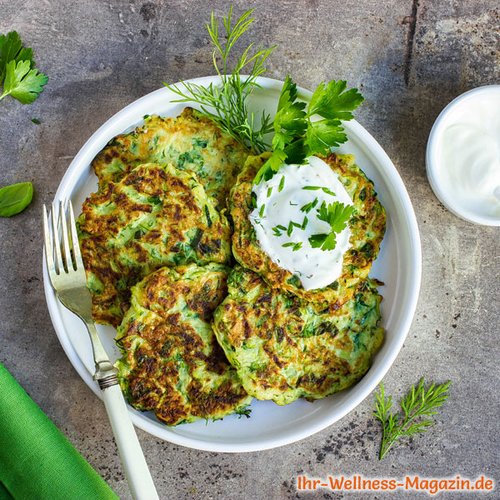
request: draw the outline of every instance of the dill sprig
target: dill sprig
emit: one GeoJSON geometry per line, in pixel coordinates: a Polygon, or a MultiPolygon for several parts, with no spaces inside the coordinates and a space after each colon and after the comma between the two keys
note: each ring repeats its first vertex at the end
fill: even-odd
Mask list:
{"type": "Polygon", "coordinates": [[[215,69],[220,78],[220,83],[210,83],[207,87],[190,82],[182,82],[178,85],[171,85],[164,83],[166,87],[180,97],[172,102],[193,102],[197,104],[204,115],[210,118],[234,138],[248,147],[255,153],[261,153],[271,147],[265,140],[265,135],[273,130],[273,126],[270,115],[263,110],[260,117],[249,111],[247,101],[254,89],[260,87],[256,80],[266,71],[265,63],[275,47],[256,49],[252,42],[237,59],[232,70],[229,69],[232,50],[236,43],[249,28],[254,21],[252,14],[254,9],[250,9],[245,12],[233,23],[233,10],[231,5],[227,15],[222,17],[223,34],[219,33],[219,20],[213,12],[206,28],[213,46],[212,58],[215,69]]]}
{"type": "Polygon", "coordinates": [[[385,398],[385,391],[383,383],[380,384],[379,392],[375,395],[375,408],[373,414],[382,424],[383,434],[378,459],[382,460],[398,439],[425,432],[428,428],[434,424],[434,419],[424,417],[431,417],[437,414],[436,409],[442,405],[448,398],[448,391],[451,381],[437,385],[433,383],[426,389],[422,377],[417,386],[413,386],[400,403],[402,412],[396,413],[390,413],[393,404],[391,396],[385,398]]]}

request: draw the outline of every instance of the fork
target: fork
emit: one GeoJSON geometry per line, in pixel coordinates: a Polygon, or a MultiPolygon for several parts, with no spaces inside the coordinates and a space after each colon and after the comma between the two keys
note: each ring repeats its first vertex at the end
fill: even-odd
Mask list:
{"type": "Polygon", "coordinates": [[[134,428],[130,419],[122,392],[118,383],[117,370],[111,362],[99,338],[92,316],[92,302],[90,293],[86,285],[86,275],[79,245],[72,202],[67,202],[69,210],[69,230],[67,214],[62,200],[59,204],[59,216],[56,215],[56,205],[52,204],[50,223],[45,204],[43,208],[44,246],[47,268],[51,284],[57,297],[63,305],[79,317],[85,324],[90,336],[96,369],[94,378],[99,385],[118,449],[120,457],[133,498],[140,500],[156,500],[158,496],[134,428]]]}

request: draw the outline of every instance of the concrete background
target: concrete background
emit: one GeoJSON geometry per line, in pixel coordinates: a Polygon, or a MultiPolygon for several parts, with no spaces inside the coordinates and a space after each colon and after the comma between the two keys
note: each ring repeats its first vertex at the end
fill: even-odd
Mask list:
{"type": "MultiPolygon", "coordinates": [[[[412,199],[421,231],[423,251],[423,279],[419,305],[406,343],[385,380],[388,392],[398,397],[422,376],[439,382],[452,379],[451,398],[441,411],[433,430],[393,449],[383,462],[376,460],[381,431],[371,415],[371,397],[341,421],[313,437],[277,450],[240,455],[200,452],[175,446],[138,431],[161,498],[298,498],[294,484],[299,472],[318,477],[333,474],[400,477],[408,472],[428,476],[477,476],[482,473],[499,480],[499,262],[499,229],[472,225],[453,216],[435,198],[426,179],[424,158],[427,136],[435,118],[450,99],[475,86],[500,83],[499,12],[497,1],[421,0],[259,1],[235,1],[237,13],[253,5],[258,20],[248,38],[278,45],[269,65],[269,76],[281,78],[290,71],[299,85],[312,89],[322,80],[343,78],[361,89],[367,100],[356,117],[376,137],[397,166],[412,199]]],[[[60,347],[49,318],[42,289],[40,216],[42,203],[50,203],[66,167],[85,141],[106,119],[132,101],[170,81],[212,74],[209,44],[203,27],[212,8],[224,14],[228,3],[184,1],[0,0],[0,32],[18,30],[26,44],[34,48],[38,65],[51,79],[40,99],[28,107],[8,98],[0,103],[0,185],[31,179],[37,188],[34,203],[23,214],[11,219],[0,219],[0,360],[121,497],[129,497],[103,406],[79,378],[60,347]],[[36,125],[30,121],[36,116],[43,123],[36,125]]],[[[309,497],[342,498],[323,489],[309,497]]],[[[367,493],[348,498],[369,498],[367,493]]]]}

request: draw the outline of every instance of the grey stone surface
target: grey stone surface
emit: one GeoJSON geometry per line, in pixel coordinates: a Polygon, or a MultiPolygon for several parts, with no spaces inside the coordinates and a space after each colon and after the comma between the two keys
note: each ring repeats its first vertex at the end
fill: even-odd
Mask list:
{"type": "MultiPolygon", "coordinates": [[[[282,79],[289,71],[301,86],[313,88],[322,80],[344,78],[361,88],[367,100],[358,114],[359,121],[377,138],[397,166],[412,199],[421,231],[423,251],[423,282],[418,308],[405,345],[385,380],[388,392],[400,395],[421,376],[438,381],[453,380],[451,397],[438,416],[433,430],[393,449],[383,462],[377,460],[380,431],[371,414],[371,396],[337,424],[303,441],[276,450],[240,455],[206,453],[175,446],[138,431],[161,498],[292,498],[302,496],[295,492],[295,479],[300,472],[319,477],[332,473],[400,477],[408,472],[428,476],[476,476],[483,473],[498,480],[499,456],[499,239],[498,229],[472,225],[453,216],[436,199],[426,181],[424,155],[429,128],[444,105],[457,95],[476,86],[500,82],[499,13],[497,1],[423,0],[235,1],[237,12],[253,5],[257,19],[251,38],[278,46],[269,66],[269,75],[282,79]]],[[[9,99],[0,102],[0,185],[31,179],[37,188],[34,203],[23,214],[11,219],[0,219],[0,359],[84,456],[123,498],[129,497],[103,406],[73,370],[57,340],[45,304],[42,285],[40,216],[42,203],[50,203],[66,167],[85,141],[105,120],[128,103],[161,86],[162,82],[212,74],[209,45],[203,27],[211,9],[224,13],[227,2],[168,1],[30,0],[0,0],[0,33],[16,29],[28,45],[34,47],[39,67],[51,76],[49,84],[39,100],[27,107],[9,99]],[[41,126],[31,123],[33,117],[41,119],[41,126]]],[[[344,495],[322,490],[310,497],[340,498],[344,495]]],[[[369,498],[365,492],[348,498],[369,498]]]]}

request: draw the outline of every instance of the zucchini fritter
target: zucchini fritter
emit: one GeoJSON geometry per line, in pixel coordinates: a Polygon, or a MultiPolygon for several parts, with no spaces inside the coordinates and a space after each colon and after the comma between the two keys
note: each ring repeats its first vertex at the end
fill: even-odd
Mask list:
{"type": "Polygon", "coordinates": [[[248,155],[248,150],[228,134],[224,132],[212,121],[191,108],[185,108],[177,118],[165,118],[154,115],[145,117],[143,125],[138,127],[130,133],[119,135],[111,140],[107,146],[96,156],[92,163],[95,172],[99,179],[99,188],[101,189],[110,182],[117,182],[132,169],[142,163],[157,163],[162,164],[171,163],[178,168],[195,172],[209,196],[214,196],[222,207],[226,206],[227,196],[248,155]]]}
{"type": "Polygon", "coordinates": [[[209,197],[193,173],[180,170],[168,165],[145,164],[137,167],[116,183],[111,183],[104,189],[91,195],[83,204],[83,212],[79,219],[80,242],[84,264],[87,271],[87,281],[93,297],[93,314],[96,321],[118,326],[129,304],[130,287],[155,270],[164,266],[176,266],[192,262],[202,264],[211,262],[226,263],[230,260],[230,228],[225,216],[216,210],[213,198],[209,197]]]}
{"type": "Polygon", "coordinates": [[[248,216],[253,209],[252,192],[253,180],[257,171],[268,156],[268,152],[260,156],[249,156],[230,194],[230,214],[234,222],[234,233],[232,239],[233,255],[241,265],[256,272],[264,278],[267,283],[273,287],[290,292],[315,303],[320,307],[330,306],[331,311],[337,310],[352,297],[359,282],[367,277],[372,263],[378,254],[385,229],[386,218],[384,209],[377,199],[373,184],[357,166],[352,155],[331,154],[323,159],[338,176],[352,200],[355,208],[355,213],[351,218],[349,224],[351,232],[351,247],[345,254],[343,260],[342,275],[328,287],[305,291],[299,277],[280,267],[261,249],[254,229],[248,216]]]}
{"type": "Polygon", "coordinates": [[[244,408],[251,400],[242,387],[236,372],[229,364],[216,340],[210,323],[213,311],[227,293],[226,283],[227,267],[213,263],[201,268],[192,264],[175,268],[163,268],[149,275],[132,289],[131,306],[118,330],[116,340],[124,355],[116,364],[122,389],[128,400],[138,410],[153,410],[158,419],[171,426],[200,419],[219,419],[231,413],[244,412],[244,408]]]}
{"type": "Polygon", "coordinates": [[[327,309],[319,312],[308,302],[294,295],[271,288],[255,273],[236,266],[229,275],[228,281],[229,295],[214,312],[214,331],[230,362],[237,370],[245,390],[256,399],[272,400],[281,406],[290,403],[298,398],[319,399],[351,386],[363,376],[370,366],[372,358],[383,343],[384,330],[377,326],[380,318],[379,305],[382,299],[376,290],[377,282],[369,279],[358,283],[354,296],[333,315],[327,309]]]}

